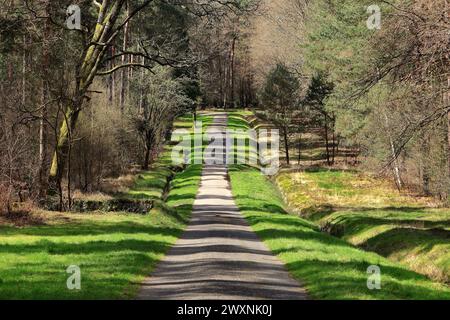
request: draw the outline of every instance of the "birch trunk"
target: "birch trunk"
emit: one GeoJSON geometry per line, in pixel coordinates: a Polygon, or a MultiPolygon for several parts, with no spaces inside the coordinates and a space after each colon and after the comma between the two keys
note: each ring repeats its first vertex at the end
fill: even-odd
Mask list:
{"type": "Polygon", "coordinates": [[[392,167],[395,183],[399,191],[403,187],[403,183],[401,178],[400,167],[398,162],[397,153],[393,139],[392,135],[389,129],[389,123],[387,115],[385,110],[383,108],[383,114],[385,122],[386,130],[388,136],[390,148],[392,159],[392,167]]]}
{"type": "MultiPolygon", "coordinates": [[[[121,72],[120,91],[119,102],[122,113],[124,112],[126,94],[128,70],[127,68],[123,68],[121,72]]],[[[129,23],[126,23],[124,29],[123,47],[123,51],[126,51],[128,46],[129,23]]],[[[128,59],[128,55],[122,55],[121,60],[122,64],[126,64],[128,59]]],[[[128,1],[127,0],[125,5],[127,12],[127,18],[130,14],[128,1]]]]}
{"type": "Polygon", "coordinates": [[[67,160],[69,147],[69,135],[75,128],[78,120],[79,114],[82,109],[90,87],[96,76],[101,61],[106,53],[108,46],[104,45],[109,41],[115,30],[113,28],[124,4],[126,0],[117,0],[113,1],[105,1],[100,6],[95,31],[82,60],[81,66],[77,72],[76,81],[76,86],[72,95],[72,103],[68,105],[65,111],[65,116],[60,127],[51,166],[49,178],[49,192],[53,193],[61,182],[67,160]]]}

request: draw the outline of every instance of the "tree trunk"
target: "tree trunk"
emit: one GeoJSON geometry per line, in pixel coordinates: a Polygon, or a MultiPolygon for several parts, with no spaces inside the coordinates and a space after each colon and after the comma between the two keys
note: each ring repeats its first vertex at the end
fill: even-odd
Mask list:
{"type": "MultiPolygon", "coordinates": [[[[42,50],[42,80],[41,107],[39,127],[39,154],[38,181],[39,185],[38,190],[38,196],[40,200],[45,199],[48,185],[48,178],[47,174],[48,169],[47,162],[47,147],[48,141],[47,130],[48,106],[47,106],[49,99],[49,86],[48,71],[50,66],[49,59],[49,45],[48,41],[50,34],[49,21],[45,20],[43,30],[42,41],[43,45],[42,50]]],[[[48,1],[45,8],[47,15],[48,9],[48,1]]],[[[25,105],[25,95],[23,98],[25,105]]],[[[24,64],[26,61],[24,58],[24,64]]]]}
{"type": "Polygon", "coordinates": [[[38,171],[39,191],[39,198],[43,199],[45,198],[48,185],[47,166],[47,144],[48,140],[47,135],[47,125],[46,121],[47,117],[48,90],[47,81],[44,80],[42,84],[42,100],[41,98],[42,107],[40,116],[39,135],[39,167],[38,171]]]}
{"type": "Polygon", "coordinates": [[[230,103],[232,107],[235,107],[235,94],[234,96],[235,78],[234,80],[235,74],[234,70],[235,68],[235,63],[234,59],[235,55],[235,50],[236,38],[234,35],[233,37],[230,52],[230,103]]]}
{"type": "MultiPolygon", "coordinates": [[[[131,66],[130,68],[127,68],[127,75],[126,90],[125,101],[130,101],[131,91],[131,80],[133,79],[134,75],[134,70],[131,66]]],[[[132,39],[133,31],[131,21],[127,23],[127,49],[129,44],[133,42],[133,37],[132,39]]],[[[127,2],[127,16],[128,18],[131,13],[131,6],[129,2],[127,2]]],[[[129,55],[128,62],[133,64],[134,62],[135,64],[135,59],[134,55],[129,55]]]]}
{"type": "Polygon", "coordinates": [[[302,138],[302,134],[303,133],[299,132],[298,150],[298,165],[301,165],[301,148],[302,138]]]}
{"type": "Polygon", "coordinates": [[[64,174],[64,170],[67,159],[69,148],[69,135],[75,128],[81,108],[81,100],[79,103],[73,106],[68,107],[58,136],[54,154],[52,160],[49,179],[49,192],[53,193],[60,184],[64,174]]]}
{"type": "Polygon", "coordinates": [[[448,137],[447,142],[447,152],[448,150],[447,159],[448,164],[447,173],[450,178],[450,75],[447,80],[448,81],[447,86],[447,91],[444,98],[444,103],[448,109],[447,116],[447,133],[448,137]]]}
{"type": "Polygon", "coordinates": [[[333,165],[335,164],[336,152],[336,119],[334,113],[331,119],[332,138],[332,150],[331,165],[333,165]]]}
{"type": "Polygon", "coordinates": [[[331,163],[330,153],[329,142],[329,133],[328,120],[328,116],[329,115],[325,114],[325,121],[324,125],[325,133],[325,139],[326,151],[327,163],[330,167],[331,163]]]}
{"type": "Polygon", "coordinates": [[[399,165],[397,156],[397,152],[391,133],[389,129],[389,123],[387,115],[385,111],[383,111],[383,115],[385,120],[385,123],[389,141],[391,151],[392,159],[392,168],[396,186],[400,191],[403,186],[403,183],[401,177],[399,165]]]}
{"type": "Polygon", "coordinates": [[[227,91],[228,83],[228,76],[229,72],[226,61],[224,63],[224,75],[223,98],[223,109],[226,110],[227,108],[227,101],[228,89],[227,91]]]}
{"type": "Polygon", "coordinates": [[[429,135],[425,133],[425,136],[422,137],[421,152],[420,162],[422,181],[422,187],[424,195],[428,196],[431,195],[430,184],[431,177],[430,176],[430,169],[428,163],[428,161],[424,161],[429,154],[430,150],[430,144],[429,135]]]}
{"type": "Polygon", "coordinates": [[[283,130],[284,141],[285,145],[285,149],[286,161],[289,166],[290,163],[289,146],[288,136],[288,132],[286,127],[284,127],[283,130]]]}
{"type": "Polygon", "coordinates": [[[98,18],[95,30],[91,40],[86,49],[76,76],[77,81],[71,101],[72,102],[65,111],[65,116],[62,122],[56,144],[51,166],[49,180],[49,192],[54,194],[55,186],[60,186],[67,160],[69,145],[69,134],[75,129],[79,114],[82,108],[90,87],[96,76],[101,61],[106,53],[108,46],[102,44],[110,41],[114,31],[113,27],[120,13],[125,0],[114,0],[116,1],[106,2],[99,8],[98,18]]]}
{"type": "MultiPolygon", "coordinates": [[[[114,93],[115,89],[114,76],[115,75],[111,74],[108,77],[108,100],[111,106],[114,102],[114,93]]],[[[112,45],[111,48],[107,51],[109,51],[109,56],[113,56],[114,54],[114,48],[112,45]]],[[[111,70],[114,66],[114,63],[112,59],[109,63],[109,67],[111,70]]]]}
{"type": "Polygon", "coordinates": [[[149,169],[150,155],[151,150],[151,146],[147,145],[146,144],[144,160],[142,167],[143,170],[147,170],[149,169]]]}
{"type": "MultiPolygon", "coordinates": [[[[123,68],[121,71],[120,90],[120,94],[119,99],[120,109],[122,113],[124,112],[127,83],[128,68],[123,68]]],[[[123,51],[126,51],[128,46],[129,28],[129,23],[126,23],[124,27],[123,46],[123,51]]],[[[127,62],[128,56],[126,55],[122,55],[121,60],[122,64],[128,63],[127,62]]],[[[127,17],[128,17],[130,13],[128,0],[126,3],[127,17]]]]}
{"type": "Polygon", "coordinates": [[[197,122],[197,107],[198,109],[197,103],[194,103],[193,108],[194,123],[197,122]]]}
{"type": "Polygon", "coordinates": [[[27,44],[26,35],[24,35],[23,38],[23,46],[22,65],[22,105],[25,106],[26,104],[26,84],[27,56],[26,52],[27,50],[27,44]]]}
{"type": "Polygon", "coordinates": [[[222,64],[221,59],[221,55],[219,55],[217,60],[217,65],[219,80],[220,87],[219,90],[219,99],[215,98],[216,107],[218,107],[220,105],[221,101],[218,102],[217,100],[222,100],[223,102],[224,90],[224,84],[225,84],[224,80],[222,64]]]}
{"type": "MultiPolygon", "coordinates": [[[[108,101],[111,106],[113,102],[113,82],[112,75],[109,75],[107,78],[107,83],[108,101]]],[[[108,51],[110,52],[109,55],[113,54],[111,52],[112,48],[108,51]]],[[[112,62],[109,62],[109,65],[111,69],[112,62]]]]}
{"type": "MultiPolygon", "coordinates": [[[[140,83],[139,88],[139,115],[142,115],[144,111],[144,87],[143,89],[144,83],[143,85],[144,81],[145,71],[142,67],[140,74],[139,83],[140,83]]],[[[142,57],[142,63],[144,66],[145,62],[145,57],[142,57]]]]}
{"type": "Polygon", "coordinates": [[[390,141],[391,150],[393,157],[393,171],[396,184],[396,185],[399,190],[403,187],[403,183],[401,177],[400,170],[395,148],[393,141],[391,137],[389,137],[390,141]]]}

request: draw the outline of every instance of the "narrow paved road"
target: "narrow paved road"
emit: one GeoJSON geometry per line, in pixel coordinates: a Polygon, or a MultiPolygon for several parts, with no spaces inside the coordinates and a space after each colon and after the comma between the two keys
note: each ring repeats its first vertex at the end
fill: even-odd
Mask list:
{"type": "MultiPolygon", "coordinates": [[[[137,299],[166,300],[172,299],[189,300],[228,299],[244,300],[249,299],[274,299],[293,300],[306,299],[307,295],[298,282],[291,278],[284,266],[257,237],[239,211],[234,201],[227,178],[227,169],[225,165],[204,165],[200,188],[195,202],[191,221],[185,232],[160,263],[150,277],[144,281],[137,299]]],[[[225,131],[227,119],[225,114],[217,114],[214,119],[213,128],[219,131],[225,131]]]]}

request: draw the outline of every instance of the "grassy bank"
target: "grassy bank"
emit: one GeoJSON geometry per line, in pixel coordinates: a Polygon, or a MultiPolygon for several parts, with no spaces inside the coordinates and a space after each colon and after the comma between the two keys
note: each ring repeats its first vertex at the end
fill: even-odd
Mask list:
{"type": "Polygon", "coordinates": [[[283,202],[275,186],[261,174],[259,170],[243,166],[234,166],[230,171],[230,175],[233,193],[239,207],[257,234],[286,265],[293,276],[303,282],[309,293],[313,298],[320,299],[450,299],[450,289],[443,285],[431,281],[426,277],[410,270],[401,264],[390,261],[375,253],[366,252],[353,246],[345,241],[319,232],[314,224],[297,216],[287,214],[283,207],[283,202]],[[368,290],[367,285],[367,268],[371,265],[378,265],[381,269],[381,290],[368,290]]]}
{"type": "MultiPolygon", "coordinates": [[[[331,199],[337,199],[336,186],[340,186],[340,190],[343,196],[340,200],[341,205],[351,205],[342,199],[352,197],[353,204],[359,203],[361,207],[375,199],[364,194],[361,181],[349,190],[342,181],[331,183],[327,178],[327,174],[318,170],[314,188],[309,179],[300,178],[291,173],[284,173],[278,176],[278,182],[284,191],[288,191],[287,199],[291,205],[298,204],[303,208],[302,214],[309,219],[304,219],[296,215],[289,214],[285,211],[282,196],[272,182],[262,175],[257,168],[235,165],[230,171],[232,189],[238,205],[256,233],[287,266],[292,275],[305,284],[311,296],[318,299],[450,299],[450,289],[444,285],[430,281],[427,277],[410,270],[407,266],[387,259],[375,253],[364,251],[352,245],[349,238],[344,237],[346,241],[321,232],[319,226],[333,212],[331,199]],[[382,275],[382,289],[373,291],[367,288],[367,268],[372,265],[380,266],[382,275]]],[[[366,189],[377,195],[380,207],[388,205],[402,207],[409,198],[395,195],[390,189],[388,193],[384,184],[376,184],[374,180],[367,180],[366,189]]],[[[237,111],[230,114],[228,127],[242,129],[248,128],[247,113],[237,111]]],[[[366,231],[363,221],[353,220],[353,230],[366,231]]],[[[415,222],[418,215],[410,214],[411,210],[405,210],[403,217],[415,222]]],[[[428,215],[431,225],[438,226],[443,219],[428,215]]],[[[425,199],[419,199],[415,206],[418,211],[425,199]]],[[[431,248],[438,243],[428,242],[431,248]]],[[[405,253],[412,247],[404,246],[405,253]]],[[[335,172],[345,178],[347,174],[335,172]]],[[[441,253],[439,247],[434,248],[441,253]]]]}
{"type": "Polygon", "coordinates": [[[449,282],[450,270],[450,209],[436,209],[431,207],[430,199],[402,195],[387,182],[357,172],[322,170],[317,169],[301,172],[286,172],[279,175],[277,181],[289,204],[303,216],[313,221],[329,232],[367,250],[374,251],[395,261],[400,262],[419,272],[427,275],[433,279],[443,282],[449,282]]]}
{"type": "Polygon", "coordinates": [[[103,299],[132,298],[139,288],[139,284],[151,271],[155,265],[180,235],[191,211],[200,176],[198,166],[191,166],[184,172],[177,175],[173,182],[174,189],[169,195],[167,204],[178,214],[168,214],[164,211],[156,210],[148,215],[99,213],[83,214],[39,213],[44,224],[19,228],[8,226],[0,226],[0,299],[103,299]],[[78,265],[81,269],[81,290],[67,290],[66,281],[69,275],[65,271],[69,265],[78,265]]]}
{"type": "MultiPolygon", "coordinates": [[[[144,199],[156,199],[160,203],[147,215],[94,212],[79,214],[40,212],[33,213],[28,220],[34,222],[21,228],[7,223],[0,224],[0,299],[125,299],[134,297],[142,280],[149,274],[168,249],[172,246],[183,230],[189,217],[200,180],[201,165],[188,166],[184,171],[176,173],[169,169],[170,149],[166,149],[163,155],[152,165],[151,169],[138,175],[132,187],[119,196],[144,199]],[[78,265],[81,270],[81,290],[68,290],[66,284],[67,279],[70,275],[65,272],[70,265],[78,265]],[[173,175],[168,193],[166,186],[168,177],[173,175]],[[163,193],[166,201],[162,202],[163,193]]],[[[191,116],[178,119],[175,127],[188,127],[192,123],[191,116]]],[[[208,125],[212,117],[204,117],[204,126],[208,125]]]]}

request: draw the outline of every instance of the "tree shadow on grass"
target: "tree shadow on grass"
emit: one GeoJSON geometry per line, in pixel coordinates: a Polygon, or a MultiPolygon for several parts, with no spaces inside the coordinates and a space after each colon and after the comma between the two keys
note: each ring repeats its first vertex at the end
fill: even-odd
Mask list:
{"type": "Polygon", "coordinates": [[[405,207],[407,206],[397,207],[390,206],[384,207],[354,207],[334,206],[330,204],[324,204],[301,209],[301,215],[308,219],[316,222],[326,218],[332,216],[336,213],[339,215],[335,218],[332,218],[332,223],[337,224],[344,224],[350,227],[357,225],[364,226],[369,226],[388,225],[392,224],[402,226],[408,226],[422,228],[441,228],[450,227],[450,219],[444,218],[437,220],[428,220],[426,214],[430,212],[430,208],[424,207],[405,207]]]}
{"type": "Polygon", "coordinates": [[[12,261],[6,264],[0,263],[0,299],[61,299],[82,298],[97,299],[124,297],[129,291],[129,298],[137,290],[138,284],[132,284],[149,273],[160,257],[164,255],[170,247],[172,243],[182,232],[181,228],[167,226],[161,227],[130,222],[118,222],[114,223],[103,221],[99,223],[89,221],[89,223],[73,223],[54,226],[34,227],[21,229],[11,228],[1,230],[3,238],[28,236],[41,237],[34,240],[7,242],[0,245],[0,257],[11,257],[12,261]],[[82,276],[82,289],[74,293],[67,289],[66,285],[67,275],[66,270],[68,266],[74,264],[81,268],[82,276]],[[91,240],[86,237],[96,237],[91,240]]]}
{"type": "Polygon", "coordinates": [[[337,217],[333,217],[328,220],[332,233],[337,236],[341,236],[346,235],[346,236],[355,235],[378,226],[394,226],[400,230],[412,229],[413,230],[435,230],[427,233],[428,234],[433,237],[440,236],[448,239],[450,231],[446,231],[445,228],[450,226],[450,220],[440,220],[434,221],[417,218],[414,219],[410,218],[395,218],[370,216],[363,214],[359,215],[356,211],[355,213],[346,214],[346,213],[338,215],[337,217]]]}
{"type": "Polygon", "coordinates": [[[109,254],[103,254],[95,259],[90,258],[98,252],[89,254],[84,252],[74,252],[56,256],[50,259],[38,257],[26,262],[18,262],[13,270],[9,270],[7,275],[3,271],[0,283],[0,299],[9,299],[102,299],[133,298],[139,286],[138,279],[149,273],[155,266],[159,257],[167,251],[170,246],[166,245],[158,250],[148,251],[149,247],[137,248],[132,245],[133,251],[113,251],[109,254]],[[81,268],[81,290],[68,290],[66,283],[68,275],[65,269],[71,264],[75,264],[81,268]]]}
{"type": "Polygon", "coordinates": [[[50,237],[67,236],[81,236],[108,235],[116,233],[133,234],[143,233],[146,234],[159,234],[171,236],[175,236],[179,234],[179,229],[166,226],[164,227],[150,226],[134,222],[119,222],[113,223],[105,221],[99,222],[100,223],[90,221],[90,223],[74,223],[51,226],[29,227],[21,229],[10,227],[0,227],[0,234],[8,236],[22,235],[33,236],[46,236],[50,237]]]}
{"type": "Polygon", "coordinates": [[[293,217],[288,215],[285,218],[281,215],[274,218],[268,218],[263,215],[259,214],[258,211],[253,211],[251,207],[244,210],[248,212],[246,215],[246,219],[250,222],[251,225],[255,225],[260,223],[262,224],[266,223],[283,226],[285,227],[288,226],[291,228],[294,227],[304,228],[309,230],[311,229],[318,230],[317,226],[306,220],[300,219],[293,219],[293,217]],[[252,212],[256,212],[253,215],[252,212]]]}
{"type": "Polygon", "coordinates": [[[298,229],[293,229],[290,227],[293,230],[284,230],[272,228],[263,229],[257,231],[258,236],[260,236],[263,240],[280,239],[290,239],[306,241],[310,241],[334,247],[339,247],[357,248],[342,240],[323,234],[312,229],[306,229],[302,230],[298,229]]]}
{"type": "Polygon", "coordinates": [[[367,240],[360,245],[369,250],[373,250],[383,255],[388,256],[396,252],[400,248],[404,250],[411,250],[420,246],[420,251],[424,253],[432,250],[434,246],[442,244],[446,245],[450,245],[450,231],[441,229],[430,229],[424,230],[413,228],[393,228],[379,234],[367,240]],[[381,244],[389,243],[391,245],[379,247],[380,242],[381,244]]]}
{"type": "Polygon", "coordinates": [[[169,202],[176,202],[184,200],[191,200],[195,198],[196,194],[192,193],[187,193],[185,194],[173,194],[169,195],[166,201],[169,202]]]}
{"type": "Polygon", "coordinates": [[[425,276],[409,270],[405,267],[397,266],[381,257],[369,252],[365,252],[340,239],[310,229],[307,225],[294,223],[293,219],[280,220],[276,217],[264,215],[256,216],[249,215],[248,219],[253,226],[259,223],[281,226],[278,228],[264,228],[256,231],[259,237],[269,242],[281,239],[289,244],[272,251],[287,263],[287,268],[300,279],[306,279],[309,287],[313,287],[313,291],[317,298],[348,299],[364,296],[368,299],[425,299],[450,299],[450,291],[436,285],[436,289],[430,288],[430,280],[425,276]],[[367,268],[372,265],[376,265],[381,268],[382,276],[382,290],[369,290],[366,285],[368,277],[367,268]]]}
{"type": "Polygon", "coordinates": [[[101,240],[95,241],[90,241],[76,244],[65,242],[54,242],[48,239],[44,239],[31,244],[8,244],[0,245],[0,252],[9,253],[16,253],[25,254],[33,252],[46,252],[51,255],[90,254],[126,251],[144,252],[163,253],[167,247],[168,243],[159,241],[145,240],[135,240],[105,241],[101,240]]]}
{"type": "Polygon", "coordinates": [[[364,297],[364,299],[450,299],[450,291],[436,285],[436,288],[430,288],[428,279],[424,276],[411,271],[404,268],[393,266],[383,262],[375,263],[380,267],[381,273],[381,290],[372,290],[368,289],[367,284],[368,277],[367,268],[375,262],[361,260],[351,261],[339,261],[314,259],[308,260],[298,260],[293,262],[287,263],[287,268],[294,274],[301,278],[306,279],[308,285],[315,287],[314,293],[317,298],[332,299],[352,299],[360,297],[364,297]]]}
{"type": "Polygon", "coordinates": [[[152,200],[159,199],[162,197],[160,196],[163,192],[163,190],[156,189],[150,190],[152,189],[146,189],[141,192],[135,192],[137,191],[129,192],[128,194],[120,196],[116,198],[120,198],[138,200],[152,200]],[[157,194],[152,195],[148,193],[152,192],[157,194]]]}

